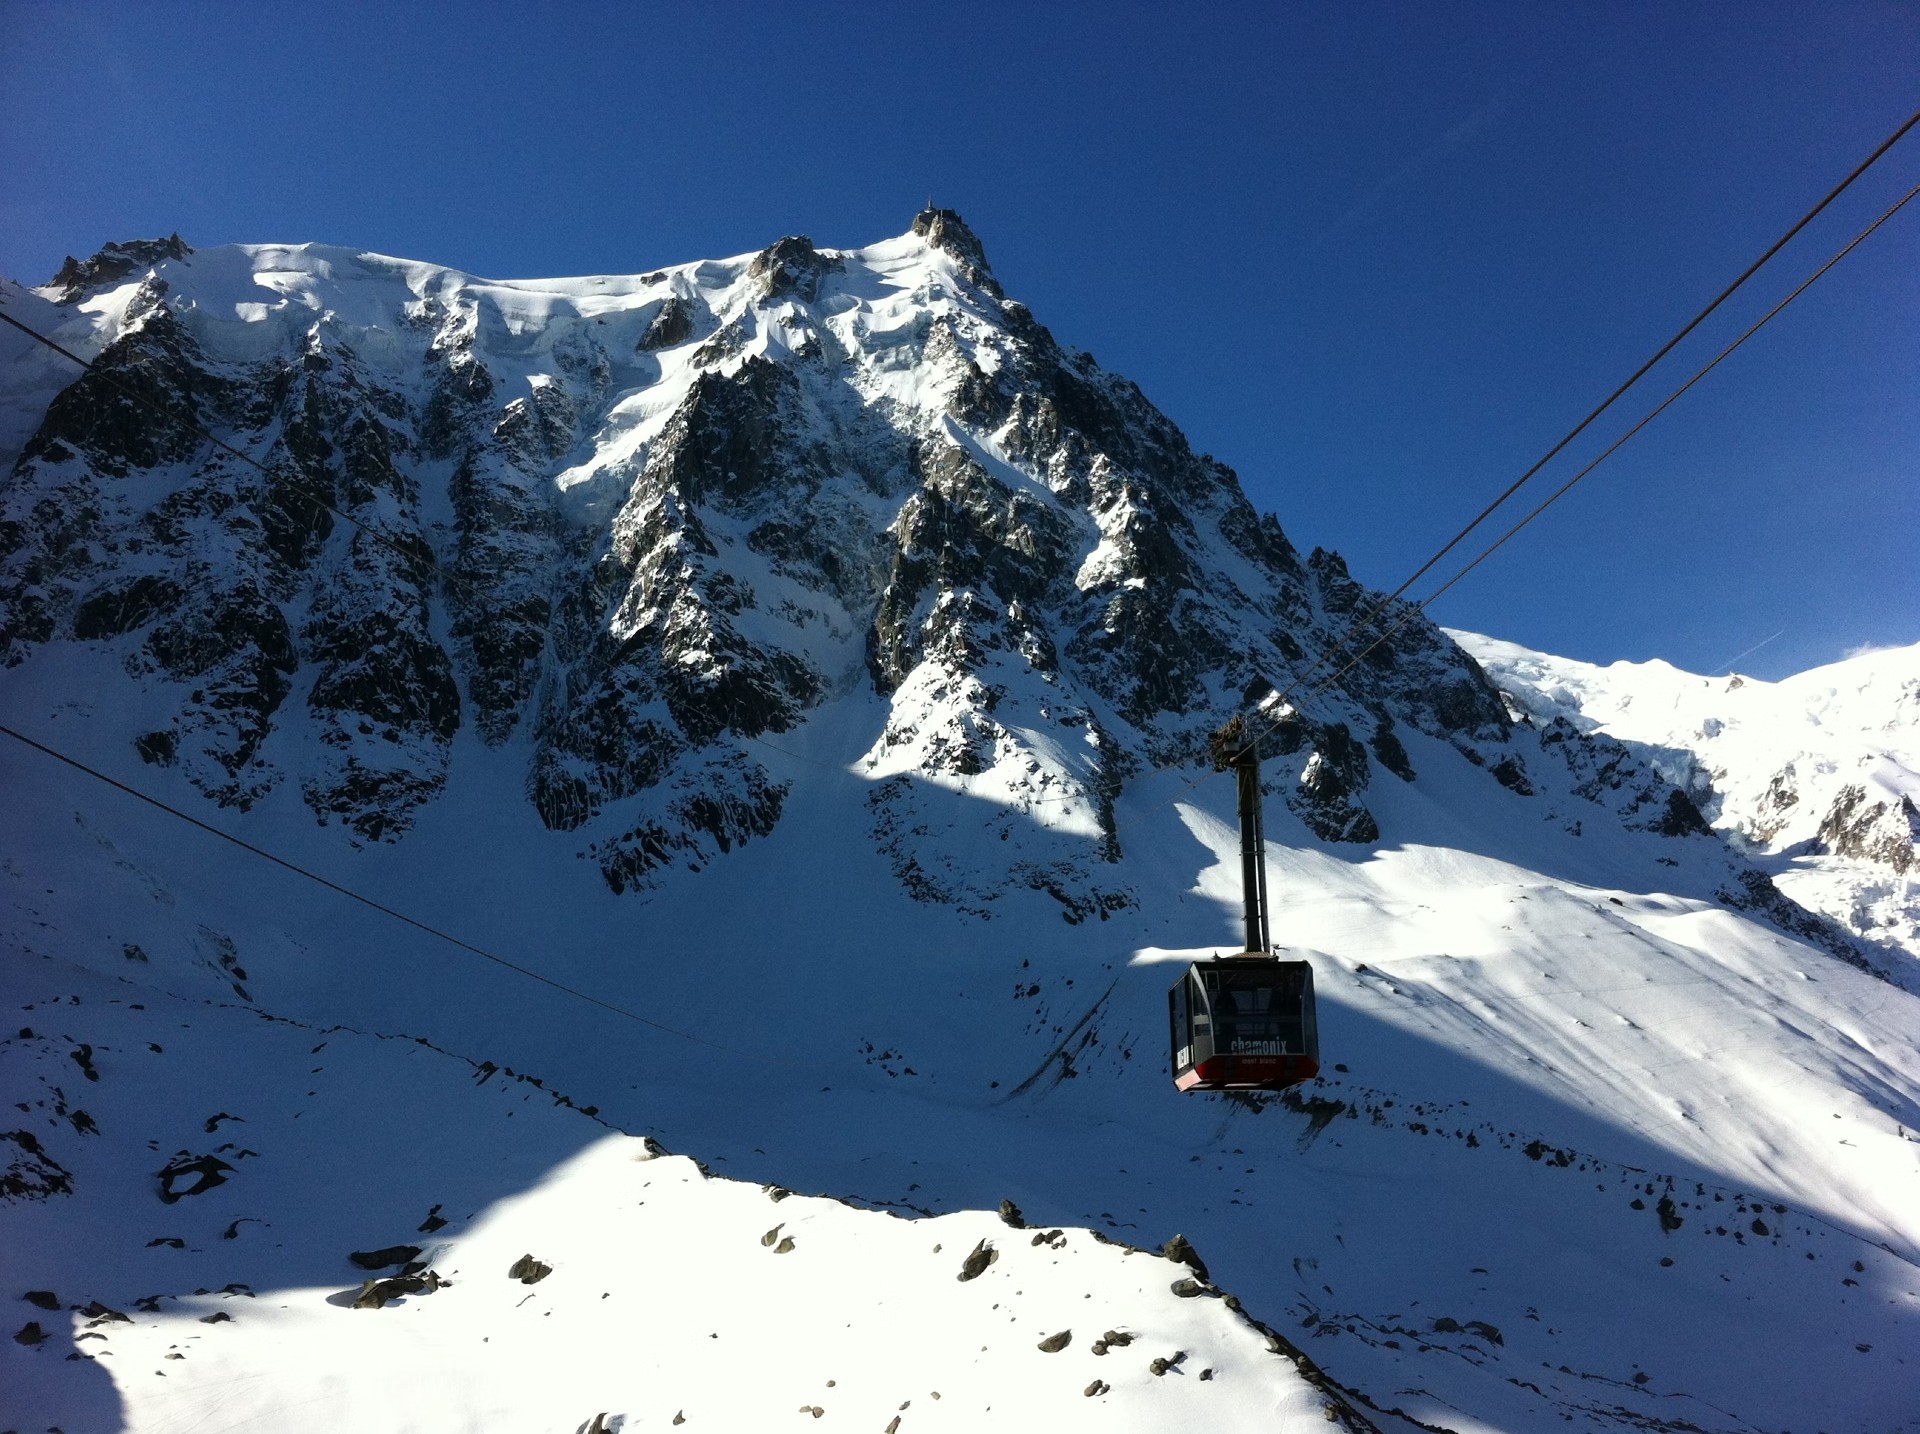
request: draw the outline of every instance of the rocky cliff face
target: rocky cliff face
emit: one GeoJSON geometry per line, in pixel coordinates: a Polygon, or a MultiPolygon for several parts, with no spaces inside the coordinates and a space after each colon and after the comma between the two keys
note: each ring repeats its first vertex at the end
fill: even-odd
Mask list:
{"type": "Polygon", "coordinates": [[[1679,839],[1708,830],[1688,798],[1628,751],[1569,725],[1518,727],[1476,662],[1419,615],[1333,685],[1292,688],[1377,600],[1331,552],[1302,553],[1134,385],[1060,343],[996,282],[979,240],[953,211],[927,210],[901,238],[845,252],[786,237],[760,253],[633,276],[505,283],[322,245],[191,250],[175,240],[111,246],[39,292],[62,338],[99,354],[52,402],[9,477],[0,506],[0,660],[117,664],[130,684],[128,741],[146,762],[179,768],[210,800],[244,809],[285,788],[358,843],[398,840],[451,780],[466,742],[516,753],[538,818],[627,892],[706,865],[777,826],[787,793],[760,744],[863,692],[874,724],[863,759],[871,833],[910,892],[987,916],[1009,884],[1053,896],[1067,921],[1102,919],[1130,904],[1114,802],[1154,768],[1204,761],[1206,735],[1235,711],[1259,708],[1273,789],[1319,841],[1354,844],[1386,839],[1368,792],[1419,778],[1402,735],[1433,737],[1573,830],[1597,816],[1679,839]],[[994,868],[954,856],[955,794],[986,798],[1022,838],[994,868]]]}

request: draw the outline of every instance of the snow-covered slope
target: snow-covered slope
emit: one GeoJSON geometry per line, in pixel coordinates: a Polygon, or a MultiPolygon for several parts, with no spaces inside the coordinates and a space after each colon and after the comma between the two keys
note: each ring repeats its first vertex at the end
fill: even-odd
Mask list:
{"type": "Polygon", "coordinates": [[[904,1220],[781,1189],[719,1178],[646,1138],[613,1133],[539,1082],[409,1041],[268,1020],[249,1010],[182,1002],[97,980],[19,1007],[28,1025],[0,1047],[8,1090],[34,1094],[27,1124],[83,1134],[56,1159],[9,1142],[20,1181],[56,1193],[8,1212],[9,1344],[1,1347],[5,1417],[21,1428],[307,1428],[520,1429],[769,1428],[808,1414],[836,1428],[972,1429],[998,1419],[1026,1428],[1093,1417],[1112,1429],[1263,1428],[1347,1404],[1299,1374],[1282,1342],[1215,1298],[1174,1294],[1186,1266],[1075,1230],[1025,1228],[1016,1211],[904,1220]]]}
{"type": "Polygon", "coordinates": [[[1475,634],[1450,633],[1477,658],[1518,709],[1541,723],[1561,717],[1619,739],[1689,793],[1715,828],[1764,861],[1780,887],[1806,906],[1836,918],[1864,938],[1900,948],[1920,960],[1920,645],[1871,651],[1772,683],[1737,675],[1707,679],[1660,662],[1593,665],[1555,657],[1475,634]]]}
{"type": "MultiPolygon", "coordinates": [[[[73,1173],[73,1189],[0,1206],[11,1283],[118,1308],[160,1296],[139,1329],[48,1310],[54,1340],[5,1348],[1,1388],[33,1390],[33,1418],[162,1429],[234,1398],[292,1428],[584,1427],[596,1414],[720,1427],[971,1428],[1114,1422],[1124,1427],[1886,1431],[1920,1424],[1920,1014],[1904,966],[1788,900],[1647,759],[1576,721],[1515,722],[1475,661],[1421,619],[1339,684],[1271,702],[1376,599],[1328,552],[1305,556],[1130,385],[1057,342],[999,287],[958,217],[930,210],[900,239],[843,252],[785,239],[759,254],[628,277],[504,282],[323,246],[118,247],[19,301],[102,367],[51,397],[0,497],[0,720],[138,789],[525,968],[511,971],[243,852],[11,740],[0,742],[0,935],[20,1022],[4,1076],[37,1160],[73,1173]],[[1245,709],[1265,724],[1275,936],[1319,971],[1325,1079],[1282,1100],[1179,1096],[1165,1071],[1165,990],[1184,959],[1238,945],[1233,791],[1204,765],[1205,734],[1245,709]],[[456,1221],[430,1258],[456,1285],[377,1311],[338,1308],[344,1251],[415,1239],[424,1200],[456,1221]],[[236,1277],[288,1325],[157,1365],[58,1357],[82,1333],[158,1352],[236,1277]],[[687,1265],[649,1272],[627,1197],[667,1203],[710,1237],[715,1286],[794,1317],[721,1323],[687,1265]],[[169,1206],[159,1171],[239,1137],[220,1110],[275,1133],[220,1186],[169,1206]],[[723,1180],[648,1161],[658,1195],[631,1190],[631,1139],[694,1154],[723,1180]],[[300,1351],[319,1338],[366,1353],[378,1376],[316,1378],[300,1351]],[[306,1135],[330,1075],[321,1038],[357,1052],[331,1127],[306,1135]],[[787,1211],[760,1184],[848,1199],[760,1246],[787,1211]],[[178,1097],[150,1088],[162,1014],[184,1030],[178,1097]],[[1152,1249],[1185,1234],[1210,1278],[1104,1246],[1084,1231],[1152,1249]],[[266,475],[125,398],[128,387],[259,457],[266,475]],[[419,1377],[471,1387],[463,1425],[415,1405],[419,1377]],[[499,1255],[554,1265],[523,1311],[499,1255]],[[210,1212],[185,1251],[144,1245],[188,1207],[210,1212]],[[991,1235],[1003,1258],[973,1282],[942,1262],[991,1235]],[[294,1197],[335,1168],[358,1182],[326,1213],[294,1197]],[[540,1078],[534,1087],[465,1083],[484,1061],[540,1078]],[[545,1132],[503,1162],[498,1121],[545,1132]],[[1092,1349],[1121,1319],[1152,1340],[1092,1349]]],[[[48,381],[37,361],[7,372],[8,413],[29,414],[48,381]]]]}

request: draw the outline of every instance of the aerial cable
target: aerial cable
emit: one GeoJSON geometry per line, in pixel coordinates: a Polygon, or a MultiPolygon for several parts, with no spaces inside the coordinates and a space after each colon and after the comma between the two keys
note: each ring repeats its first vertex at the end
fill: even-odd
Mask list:
{"type": "MultiPolygon", "coordinates": [[[[1346,637],[1336,642],[1334,650],[1344,651],[1344,643],[1375,623],[1390,606],[1527,483],[1687,337],[1903,137],[1920,122],[1920,111],[1914,113],[1708,304],[1608,396],[1391,593],[1383,597],[1366,617],[1349,627],[1346,637]]],[[[1301,677],[1309,676],[1333,654],[1328,650],[1301,677]]]]}
{"type": "MultiPolygon", "coordinates": [[[[1316,684],[1304,695],[1310,697],[1336,682],[1511,539],[1745,343],[1917,195],[1920,185],[1914,186],[1775,305],[1616,440],[1425,598],[1407,605],[1398,619],[1336,672],[1316,684]]],[[[1304,675],[1268,702],[1282,703],[1306,680],[1304,675]]],[[[1250,746],[1280,727],[1285,718],[1276,719],[1248,741],[1250,746]]]]}
{"type": "Polygon", "coordinates": [[[658,1031],[731,1054],[745,1054],[698,1035],[674,1028],[554,979],[378,901],[200,819],[1,723],[0,733],[144,803],[318,885],[468,953],[579,1000],[658,1031]]]}
{"type": "MultiPolygon", "coordinates": [[[[1335,655],[1347,656],[1348,645],[1377,624],[1388,608],[1502,506],[1712,314],[1903,137],[1920,122],[1920,111],[1916,111],[1603,401],[1388,595],[1384,596],[1315,659],[1288,687],[1267,701],[1281,704],[1335,655]]],[[[1433,593],[1413,607],[1367,647],[1327,679],[1315,684],[1304,696],[1314,696],[1353,669],[1355,665],[1509,539],[1588,472],[1708,372],[1906,202],[1903,198],[1859,235],[1768,314],[1587,467],[1433,593]]],[[[1083,799],[1072,794],[1033,799],[1029,806],[1083,799]]],[[[1175,800],[1205,777],[1192,780],[1166,801],[1175,800]]],[[[1252,739],[1256,742],[1276,729],[1277,721],[1252,739]]]]}

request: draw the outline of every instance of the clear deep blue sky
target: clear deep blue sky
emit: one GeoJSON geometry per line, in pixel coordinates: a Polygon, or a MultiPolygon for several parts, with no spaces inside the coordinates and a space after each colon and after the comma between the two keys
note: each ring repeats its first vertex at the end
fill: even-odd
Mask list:
{"type": "MultiPolygon", "coordinates": [[[[1920,104],[1920,11],[1912,4],[1048,5],[79,4],[0,0],[0,273],[43,283],[67,252],[177,230],[194,245],[319,239],[506,277],[624,271],[757,249],[787,232],[850,247],[902,232],[929,196],[969,219],[1004,284],[1060,336],[1132,378],[1305,546],[1336,547],[1370,585],[1395,586],[1920,104]]],[[[1710,673],[1729,665],[1769,678],[1836,658],[1851,647],[1920,641],[1920,198],[1730,361],[1432,610],[1442,620],[1591,661],[1656,657],[1710,673]]],[[[1917,130],[1599,429],[1616,434],[1920,177],[1917,130]]]]}

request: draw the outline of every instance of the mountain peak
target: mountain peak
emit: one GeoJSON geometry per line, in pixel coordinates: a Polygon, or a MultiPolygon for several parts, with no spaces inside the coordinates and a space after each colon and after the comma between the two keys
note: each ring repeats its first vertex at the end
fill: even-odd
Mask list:
{"type": "Polygon", "coordinates": [[[997,295],[1000,289],[993,277],[981,242],[956,210],[930,207],[916,214],[912,228],[914,234],[926,239],[930,246],[945,251],[960,260],[970,279],[997,295]]]}
{"type": "Polygon", "coordinates": [[[90,289],[124,278],[139,268],[169,259],[186,259],[193,251],[176,232],[165,238],[109,243],[89,259],[82,261],[70,254],[46,288],[57,291],[56,302],[71,303],[90,289]]]}
{"type": "Polygon", "coordinates": [[[760,282],[762,295],[769,299],[792,296],[810,303],[817,295],[819,282],[823,275],[844,267],[838,256],[820,254],[808,236],[796,235],[781,238],[754,257],[749,273],[760,282]]]}

